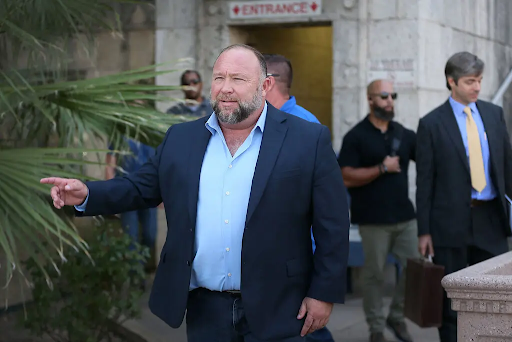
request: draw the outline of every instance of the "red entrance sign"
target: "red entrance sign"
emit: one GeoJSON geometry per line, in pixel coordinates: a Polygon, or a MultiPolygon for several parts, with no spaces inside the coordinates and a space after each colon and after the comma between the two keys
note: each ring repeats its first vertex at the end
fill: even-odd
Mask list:
{"type": "Polygon", "coordinates": [[[229,2],[230,18],[233,19],[241,19],[260,18],[279,17],[302,16],[320,15],[322,11],[321,8],[321,0],[314,0],[298,1],[285,0],[281,1],[258,1],[236,2],[229,2]]]}

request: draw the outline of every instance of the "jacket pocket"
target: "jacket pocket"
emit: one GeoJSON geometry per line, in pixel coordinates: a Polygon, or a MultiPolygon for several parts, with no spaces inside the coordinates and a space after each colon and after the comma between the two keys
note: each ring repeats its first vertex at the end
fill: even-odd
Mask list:
{"type": "Polygon", "coordinates": [[[299,168],[295,168],[297,169],[291,169],[282,171],[278,171],[274,173],[273,173],[271,177],[274,179],[280,179],[293,177],[298,176],[300,176],[301,172],[301,169],[299,168]]]}

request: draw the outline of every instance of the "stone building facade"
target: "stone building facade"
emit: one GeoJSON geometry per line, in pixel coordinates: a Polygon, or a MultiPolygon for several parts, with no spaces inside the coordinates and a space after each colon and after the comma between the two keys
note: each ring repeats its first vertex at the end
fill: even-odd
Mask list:
{"type": "MultiPolygon", "coordinates": [[[[296,70],[292,90],[301,104],[312,112],[331,129],[334,149],[338,151],[345,133],[367,114],[368,109],[365,88],[370,80],[381,77],[394,77],[399,95],[395,110],[399,121],[416,131],[418,119],[446,100],[449,94],[445,86],[444,69],[446,61],[453,53],[465,50],[476,54],[486,62],[481,98],[488,100],[492,98],[512,67],[512,2],[508,0],[329,0],[315,1],[320,7],[319,13],[308,16],[238,18],[232,14],[234,2],[225,0],[156,0],[156,63],[167,62],[186,57],[194,57],[193,66],[203,74],[207,93],[214,61],[222,48],[233,43],[249,43],[264,52],[283,53],[290,58],[296,70]]],[[[176,84],[178,74],[169,74],[157,78],[157,84],[176,84]]],[[[512,111],[510,92],[506,92],[503,105],[510,118],[512,111]]],[[[411,197],[414,197],[414,166],[411,170],[411,197]]],[[[257,4],[257,1],[235,1],[239,6],[257,4]]],[[[162,110],[169,104],[160,104],[162,110]]],[[[262,0],[261,4],[273,2],[262,0]]]]}
{"type": "MultiPolygon", "coordinates": [[[[444,65],[451,54],[464,50],[477,54],[486,64],[482,93],[482,99],[491,99],[512,67],[512,2],[503,0],[321,0],[321,14],[299,17],[236,19],[230,17],[230,0],[156,0],[156,62],[166,62],[192,56],[195,60],[194,67],[201,71],[205,80],[209,80],[214,60],[222,48],[232,43],[241,42],[247,43],[247,36],[256,30],[267,30],[263,40],[269,41],[264,47],[276,47],[273,51],[281,50],[271,41],[292,39],[295,46],[308,43],[307,29],[314,30],[320,27],[329,27],[330,42],[317,42],[317,49],[331,49],[331,62],[332,78],[323,80],[329,82],[332,111],[330,117],[335,150],[339,148],[343,134],[368,112],[365,88],[370,79],[384,75],[396,76],[399,98],[396,105],[398,119],[411,128],[416,128],[418,119],[446,99],[448,95],[444,78],[444,65]],[[292,29],[305,28],[301,36],[295,38],[292,29]],[[287,28],[291,31],[286,34],[279,34],[287,28]],[[276,37],[271,30],[279,33],[276,37]]],[[[159,76],[157,84],[176,84],[176,75],[159,76]]],[[[313,82],[307,77],[294,79],[296,83],[308,83],[313,82]]],[[[314,56],[304,68],[316,69],[314,56]]],[[[317,53],[313,45],[309,53],[313,55],[317,53]]],[[[292,63],[301,56],[292,55],[292,63]]],[[[319,34],[315,40],[325,40],[319,34]]],[[[507,95],[504,106],[509,107],[507,95]]]]}

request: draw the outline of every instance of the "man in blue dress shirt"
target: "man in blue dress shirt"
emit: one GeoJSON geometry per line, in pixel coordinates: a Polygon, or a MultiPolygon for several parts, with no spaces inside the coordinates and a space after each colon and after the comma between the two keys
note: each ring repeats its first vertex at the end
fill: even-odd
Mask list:
{"type": "MultiPolygon", "coordinates": [[[[423,117],[418,124],[416,161],[417,171],[417,214],[420,254],[433,256],[435,264],[444,265],[446,275],[508,251],[507,238],[511,233],[508,218],[506,196],[512,196],[512,150],[502,108],[478,99],[484,70],[484,62],[470,52],[459,52],[449,58],[445,68],[446,86],[452,93],[446,102],[423,117]]],[[[443,321],[439,331],[441,342],[457,342],[457,313],[453,310],[445,292],[443,304],[443,321]]]]}
{"type": "Polygon", "coordinates": [[[305,335],[327,325],[334,303],[343,303],[345,293],[349,222],[346,191],[331,142],[329,130],[325,126],[310,123],[280,111],[265,101],[269,85],[264,57],[254,48],[244,45],[233,45],[224,49],[214,64],[211,89],[213,115],[194,121],[171,126],[154,156],[136,173],[107,181],[81,183],[78,179],[42,178],[41,183],[53,184],[51,192],[55,208],[74,204],[78,215],[100,215],[156,206],[164,202],[168,226],[167,235],[155,277],[149,303],[151,311],[174,329],[180,326],[186,313],[188,342],[248,342],[271,341],[294,342],[303,341],[305,335]],[[311,226],[316,239],[316,249],[313,255],[311,243],[311,226]]]}
{"type": "MultiPolygon", "coordinates": [[[[282,111],[296,116],[311,122],[320,123],[318,119],[311,113],[296,103],[295,97],[290,95],[290,91],[293,79],[293,69],[290,61],[284,56],[276,54],[264,54],[267,66],[267,73],[270,83],[266,99],[271,104],[282,111]]],[[[332,335],[328,329],[325,327],[307,335],[306,340],[311,342],[315,341],[334,342],[332,335]]],[[[315,244],[312,232],[312,236],[313,253],[315,250],[315,244]]]]}

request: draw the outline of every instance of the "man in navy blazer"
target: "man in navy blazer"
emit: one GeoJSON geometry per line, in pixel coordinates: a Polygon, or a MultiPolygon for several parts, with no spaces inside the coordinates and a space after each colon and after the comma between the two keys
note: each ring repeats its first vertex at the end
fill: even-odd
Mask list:
{"type": "Polygon", "coordinates": [[[105,181],[83,183],[76,179],[46,178],[40,182],[54,185],[51,192],[55,208],[73,204],[80,215],[105,215],[152,207],[164,203],[168,227],[167,238],[162,250],[150,298],[151,311],[173,328],[180,327],[186,312],[187,334],[189,342],[222,341],[253,342],[270,340],[287,342],[302,341],[303,336],[327,325],[334,303],[343,303],[345,293],[349,222],[346,191],[327,128],[281,112],[266,102],[265,97],[269,85],[264,57],[256,50],[246,45],[233,45],[223,50],[214,65],[211,92],[213,115],[195,121],[171,126],[154,156],[137,172],[124,177],[105,181]],[[310,230],[312,226],[316,242],[316,253],[312,252],[310,230]]]}

